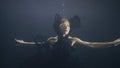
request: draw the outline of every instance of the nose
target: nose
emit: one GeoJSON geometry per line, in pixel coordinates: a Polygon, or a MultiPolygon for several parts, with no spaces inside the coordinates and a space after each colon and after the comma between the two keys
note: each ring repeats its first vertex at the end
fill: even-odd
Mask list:
{"type": "Polygon", "coordinates": [[[67,29],[67,26],[64,26],[64,29],[67,29]]]}

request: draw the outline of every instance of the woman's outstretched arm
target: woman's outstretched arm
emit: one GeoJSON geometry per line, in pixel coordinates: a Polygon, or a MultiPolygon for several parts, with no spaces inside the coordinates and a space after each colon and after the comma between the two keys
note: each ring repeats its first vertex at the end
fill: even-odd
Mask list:
{"type": "Polygon", "coordinates": [[[120,44],[120,38],[110,42],[92,42],[84,41],[78,38],[74,38],[75,42],[80,44],[94,48],[103,47],[116,46],[120,44]]]}
{"type": "Polygon", "coordinates": [[[38,43],[34,42],[29,42],[17,39],[15,39],[15,41],[21,44],[26,44],[30,45],[39,44],[44,44],[46,42],[36,42],[38,43]]]}

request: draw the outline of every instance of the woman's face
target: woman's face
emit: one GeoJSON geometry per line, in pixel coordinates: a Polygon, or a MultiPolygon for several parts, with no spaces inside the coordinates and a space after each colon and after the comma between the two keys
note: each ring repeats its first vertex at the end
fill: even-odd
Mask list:
{"type": "Polygon", "coordinates": [[[63,35],[67,35],[69,33],[70,29],[70,24],[68,20],[64,20],[64,22],[63,20],[59,26],[60,30],[63,35]]]}

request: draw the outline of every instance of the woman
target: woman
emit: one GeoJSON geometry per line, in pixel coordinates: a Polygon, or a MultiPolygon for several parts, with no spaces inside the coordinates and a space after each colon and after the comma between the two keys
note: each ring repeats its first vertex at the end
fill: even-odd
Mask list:
{"type": "Polygon", "coordinates": [[[81,40],[80,38],[74,37],[69,36],[70,28],[70,23],[68,19],[67,18],[63,18],[58,15],[56,15],[54,25],[54,29],[58,36],[54,37],[52,37],[48,38],[48,40],[41,42],[27,42],[22,40],[16,39],[15,38],[16,42],[23,44],[30,44],[28,45],[33,44],[33,45],[36,44],[43,44],[47,43],[54,44],[60,40],[62,38],[68,37],[68,39],[69,39],[71,43],[69,44],[72,46],[74,46],[75,43],[77,43],[81,44],[85,46],[88,46],[94,48],[102,47],[109,46],[107,47],[112,46],[118,46],[116,45],[120,44],[120,39],[117,39],[113,41],[109,42],[90,42],[81,40]]]}
{"type": "Polygon", "coordinates": [[[52,61],[51,63],[53,67],[54,68],[74,68],[72,67],[76,68],[80,66],[77,65],[79,65],[77,61],[71,57],[70,52],[72,51],[72,47],[73,48],[75,43],[82,44],[82,45],[94,48],[103,47],[115,46],[119,44],[120,44],[120,39],[117,39],[113,41],[109,42],[90,42],[84,41],[76,37],[73,37],[69,36],[70,28],[70,23],[68,19],[67,18],[63,18],[58,15],[56,15],[54,25],[54,29],[58,36],[54,37],[52,37],[48,38],[48,40],[41,42],[28,42],[21,40],[15,39],[18,43],[31,45],[29,44],[33,45],[35,44],[40,45],[45,44],[45,46],[47,42],[51,48],[50,54],[51,52],[52,56],[52,61]]]}

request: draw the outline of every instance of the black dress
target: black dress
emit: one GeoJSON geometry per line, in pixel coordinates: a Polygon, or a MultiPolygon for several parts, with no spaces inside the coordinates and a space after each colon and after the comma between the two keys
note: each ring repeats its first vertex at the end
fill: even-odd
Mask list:
{"type": "Polygon", "coordinates": [[[68,37],[70,36],[64,36],[66,37],[61,37],[59,38],[58,36],[58,41],[53,45],[52,50],[52,59],[54,66],[53,64],[54,68],[77,68],[78,67],[77,60],[74,59],[71,55],[71,53],[74,49],[71,45],[72,42],[71,41],[68,37]]]}
{"type": "Polygon", "coordinates": [[[19,68],[80,68],[78,61],[78,59],[77,61],[75,57],[74,59],[72,55],[71,57],[71,52],[75,51],[74,50],[74,47],[71,46],[71,42],[72,43],[70,39],[68,37],[70,36],[66,36],[64,37],[58,37],[58,41],[53,45],[52,45],[48,43],[45,44],[41,46],[42,45],[37,45],[40,47],[38,47],[40,51],[39,52],[38,54],[34,56],[30,59],[29,59],[24,63],[23,63],[22,67],[19,68]],[[41,51],[44,49],[44,52],[41,51]]]}

